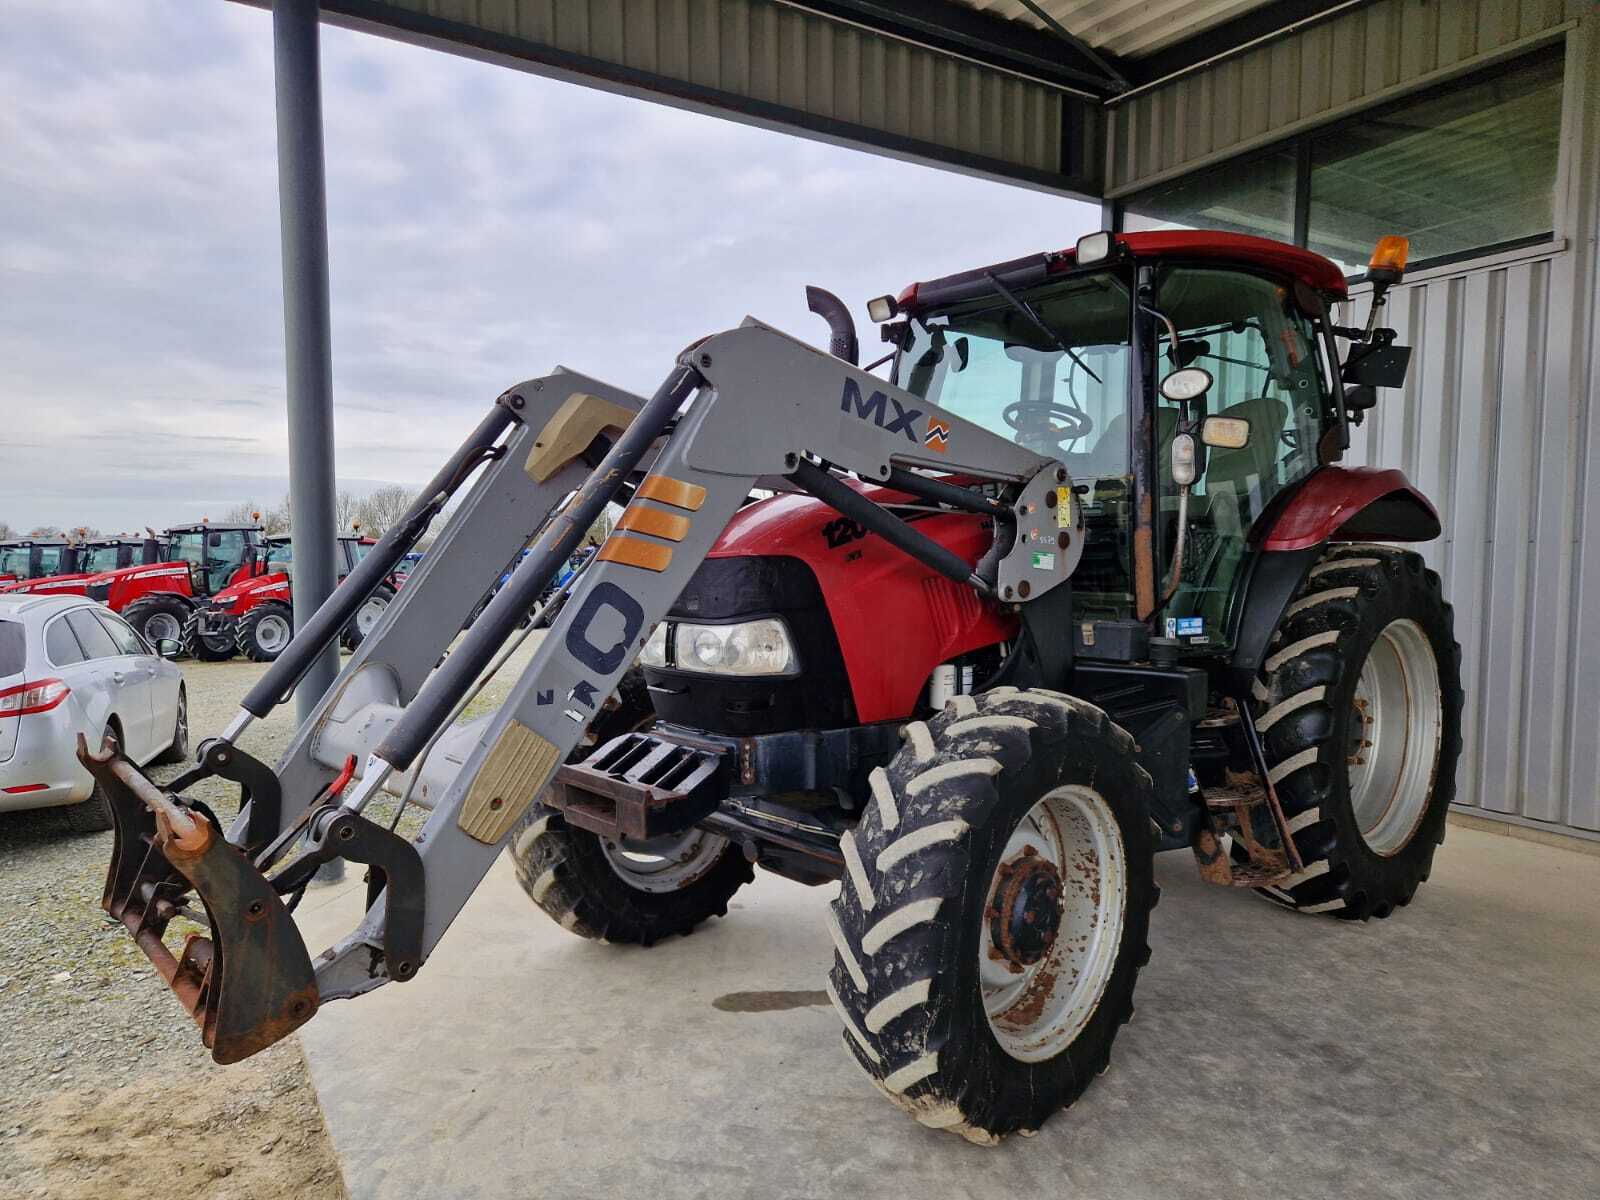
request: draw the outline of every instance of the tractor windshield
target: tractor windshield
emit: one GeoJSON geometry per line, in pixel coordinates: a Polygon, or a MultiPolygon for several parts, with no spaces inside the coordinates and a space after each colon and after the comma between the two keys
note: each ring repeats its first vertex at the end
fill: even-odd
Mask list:
{"type": "Polygon", "coordinates": [[[912,340],[897,363],[897,382],[906,389],[1016,443],[1064,462],[1076,480],[1127,475],[1129,444],[1126,416],[1130,354],[1130,301],[1126,279],[1108,271],[1070,277],[1024,293],[1018,306],[995,294],[925,319],[911,319],[912,340]]]}
{"type": "Polygon", "coordinates": [[[116,569],[119,549],[117,544],[96,546],[85,551],[80,560],[79,570],[84,573],[98,573],[116,569]]]}
{"type": "Polygon", "coordinates": [[[1074,575],[1073,607],[1082,615],[1126,615],[1132,608],[1129,376],[1132,369],[1130,288],[1127,276],[1110,270],[1074,275],[1019,293],[1016,305],[997,293],[909,323],[912,337],[898,359],[896,381],[904,388],[1022,446],[1064,462],[1078,487],[1088,532],[1083,559],[1074,575]]]}
{"type": "Polygon", "coordinates": [[[20,576],[26,574],[29,560],[29,551],[27,547],[12,546],[0,549],[0,572],[12,574],[20,576]]]}

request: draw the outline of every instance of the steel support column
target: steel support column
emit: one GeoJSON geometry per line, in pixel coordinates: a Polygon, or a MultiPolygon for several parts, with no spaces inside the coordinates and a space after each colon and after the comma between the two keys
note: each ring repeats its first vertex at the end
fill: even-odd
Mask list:
{"type": "MultiPolygon", "coordinates": [[[[335,492],[328,253],[320,83],[318,0],[273,0],[273,17],[283,296],[285,319],[290,500],[294,562],[293,598],[296,626],[301,628],[335,587],[335,492]]],[[[310,668],[296,691],[297,718],[304,720],[333,681],[338,671],[338,649],[334,645],[310,668]]]]}

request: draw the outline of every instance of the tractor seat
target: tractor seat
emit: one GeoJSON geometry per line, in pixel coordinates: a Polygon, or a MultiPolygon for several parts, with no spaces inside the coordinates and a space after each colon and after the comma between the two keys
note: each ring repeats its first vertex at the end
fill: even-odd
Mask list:
{"type": "Polygon", "coordinates": [[[1250,429],[1249,441],[1241,448],[1208,447],[1204,490],[1212,493],[1218,485],[1232,485],[1247,490],[1252,482],[1273,477],[1280,446],[1280,438],[1288,412],[1288,404],[1274,397],[1264,396],[1230,405],[1215,416],[1246,420],[1250,429]]]}

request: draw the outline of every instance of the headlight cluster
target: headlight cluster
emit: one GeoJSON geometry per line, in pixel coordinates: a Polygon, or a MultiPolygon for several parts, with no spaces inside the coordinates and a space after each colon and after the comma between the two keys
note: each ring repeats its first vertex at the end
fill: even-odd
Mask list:
{"type": "Polygon", "coordinates": [[[715,625],[663,621],[652,633],[640,655],[641,664],[652,667],[674,667],[680,670],[710,674],[740,676],[790,675],[798,672],[798,664],[786,626],[775,617],[734,624],[715,625]],[[669,665],[668,641],[669,630],[672,641],[669,665]]]}

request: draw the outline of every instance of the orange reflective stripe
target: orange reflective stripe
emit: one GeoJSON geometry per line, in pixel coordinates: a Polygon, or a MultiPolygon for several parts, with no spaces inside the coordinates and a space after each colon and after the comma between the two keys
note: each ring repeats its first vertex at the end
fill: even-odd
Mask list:
{"type": "Polygon", "coordinates": [[[635,505],[625,510],[616,526],[617,530],[630,530],[677,542],[683,540],[690,528],[689,518],[657,509],[646,508],[635,505]]]}
{"type": "Polygon", "coordinates": [[[705,487],[659,475],[648,475],[636,490],[638,496],[672,505],[690,511],[698,511],[703,504],[706,496],[705,487]]]}
{"type": "Polygon", "coordinates": [[[612,534],[597,553],[597,560],[618,563],[657,572],[665,570],[672,560],[672,548],[619,534],[612,534]]]}

